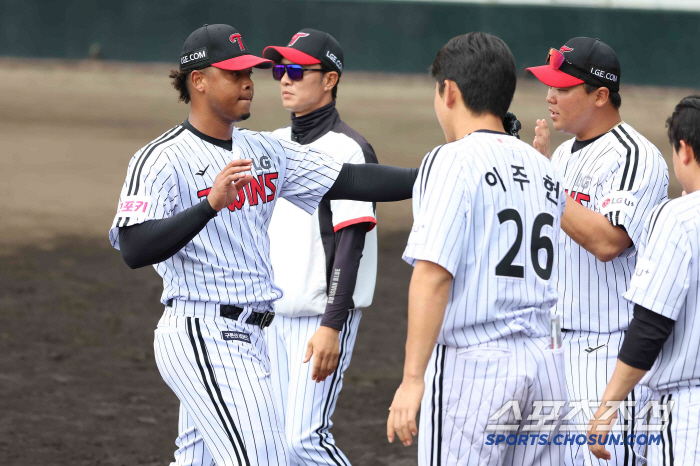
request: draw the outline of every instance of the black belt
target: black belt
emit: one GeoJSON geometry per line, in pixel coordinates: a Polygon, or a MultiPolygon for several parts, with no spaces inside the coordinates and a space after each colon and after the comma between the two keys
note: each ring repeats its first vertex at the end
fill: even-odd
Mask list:
{"type": "MultiPolygon", "coordinates": [[[[259,326],[261,329],[269,326],[275,317],[275,312],[268,311],[261,313],[253,311],[246,320],[245,323],[247,324],[259,326]]],[[[219,308],[221,317],[231,319],[237,321],[245,310],[239,306],[231,305],[220,305],[219,308]]],[[[173,299],[169,299],[165,305],[172,308],[173,299]]]]}

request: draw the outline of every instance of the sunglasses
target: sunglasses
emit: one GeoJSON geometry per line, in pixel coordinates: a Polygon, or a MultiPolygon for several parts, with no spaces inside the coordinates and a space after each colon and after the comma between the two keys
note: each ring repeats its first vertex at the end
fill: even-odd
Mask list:
{"type": "Polygon", "coordinates": [[[588,74],[586,70],[568,61],[563,54],[563,53],[556,49],[550,48],[545,64],[556,70],[560,69],[564,62],[575,68],[588,74]]]}
{"type": "Polygon", "coordinates": [[[558,49],[550,48],[545,64],[549,64],[552,69],[558,70],[565,61],[565,56],[558,49]]]}
{"type": "Polygon", "coordinates": [[[303,79],[303,75],[304,71],[315,71],[324,73],[327,71],[320,69],[312,69],[304,68],[300,65],[294,64],[290,64],[286,65],[275,65],[272,69],[273,78],[277,81],[280,81],[286,73],[291,81],[299,81],[303,79]]]}

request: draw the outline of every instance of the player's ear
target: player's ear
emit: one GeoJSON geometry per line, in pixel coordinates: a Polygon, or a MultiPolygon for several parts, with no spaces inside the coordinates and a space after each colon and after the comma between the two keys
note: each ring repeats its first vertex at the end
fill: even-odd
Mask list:
{"type": "Polygon", "coordinates": [[[687,165],[695,160],[695,155],[692,147],[685,142],[687,141],[681,140],[679,144],[680,144],[677,153],[679,157],[680,161],[683,165],[687,165]]]}
{"type": "Polygon", "coordinates": [[[190,89],[195,90],[201,93],[205,92],[205,75],[202,70],[193,70],[190,74],[190,89]]]}
{"type": "Polygon", "coordinates": [[[333,89],[339,80],[339,76],[337,72],[333,71],[328,71],[330,72],[323,73],[324,86],[324,90],[329,91],[333,89]]]}
{"type": "Polygon", "coordinates": [[[456,82],[449,80],[444,80],[445,85],[443,95],[445,101],[445,105],[449,108],[452,109],[457,99],[461,97],[461,93],[458,88],[456,82]]]}
{"type": "Polygon", "coordinates": [[[608,89],[604,87],[601,87],[596,90],[596,98],[595,105],[600,108],[602,108],[609,100],[610,93],[609,89],[608,89]]]}

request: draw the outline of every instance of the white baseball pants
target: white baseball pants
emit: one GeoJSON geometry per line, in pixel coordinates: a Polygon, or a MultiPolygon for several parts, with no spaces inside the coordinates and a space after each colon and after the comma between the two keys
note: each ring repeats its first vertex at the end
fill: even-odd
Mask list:
{"type": "MultiPolygon", "coordinates": [[[[624,338],[624,331],[604,334],[579,331],[565,331],[562,336],[562,341],[565,352],[567,389],[570,401],[592,400],[596,407],[591,410],[596,411],[617,362],[617,357],[624,338]]],[[[611,445],[605,446],[612,456],[610,461],[598,459],[590,451],[587,445],[579,445],[568,443],[566,447],[564,466],[642,466],[646,464],[645,452],[646,445],[611,445]]],[[[635,401],[635,408],[628,408],[632,416],[651,400],[651,391],[646,387],[638,385],[628,397],[628,401],[635,401]]],[[[628,427],[624,437],[635,434],[634,421],[628,423],[619,411],[617,423],[627,422],[628,427]]],[[[580,412],[570,423],[586,426],[590,420],[580,412]]],[[[579,431],[571,432],[572,435],[587,434],[587,427],[579,431]]]]}
{"type": "Polygon", "coordinates": [[[181,401],[180,428],[174,465],[181,466],[198,464],[223,466],[288,465],[289,461],[282,423],[276,408],[270,383],[270,367],[263,332],[259,327],[243,323],[252,310],[246,309],[238,321],[214,316],[212,303],[184,303],[176,301],[175,308],[166,308],[155,332],[154,346],[156,362],[163,378],[181,401]]]}
{"type": "Polygon", "coordinates": [[[338,466],[351,464],[337,446],[330,430],[333,424],[331,420],[343,382],[343,376],[350,363],[362,312],[358,310],[351,310],[340,334],[340,350],[338,367],[334,373],[321,383],[314,382],[311,378],[313,359],[306,364],[302,363],[307,350],[307,344],[320,325],[322,316],[296,317],[277,316],[266,332],[272,370],[271,375],[273,392],[285,426],[286,439],[291,465],[329,465],[338,466]]]}
{"type": "MultiPolygon", "coordinates": [[[[541,465],[562,466],[563,446],[532,443],[510,445],[505,442],[488,444],[488,434],[539,434],[539,431],[521,432],[524,426],[533,422],[526,420],[533,411],[533,403],[537,401],[565,403],[567,399],[564,375],[563,348],[552,350],[549,338],[512,337],[464,348],[457,348],[436,344],[425,377],[425,392],[421,405],[418,442],[418,464],[422,466],[442,465],[485,466],[515,465],[520,466],[541,465]],[[521,420],[517,419],[513,410],[509,410],[496,422],[500,426],[506,424],[514,426],[516,430],[487,431],[488,420],[510,401],[516,402],[521,410],[521,420]]],[[[558,426],[565,412],[562,408],[550,424],[558,426]]],[[[552,438],[557,432],[556,428],[551,432],[544,432],[552,438]]]]}

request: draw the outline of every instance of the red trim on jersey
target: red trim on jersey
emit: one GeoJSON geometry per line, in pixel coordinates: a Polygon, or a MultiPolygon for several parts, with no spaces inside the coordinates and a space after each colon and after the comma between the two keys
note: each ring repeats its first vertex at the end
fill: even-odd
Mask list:
{"type": "Polygon", "coordinates": [[[334,233],[335,233],[344,228],[355,224],[362,223],[370,223],[367,231],[371,231],[375,227],[377,223],[376,219],[372,217],[362,217],[342,222],[335,226],[334,227],[334,233]]]}

